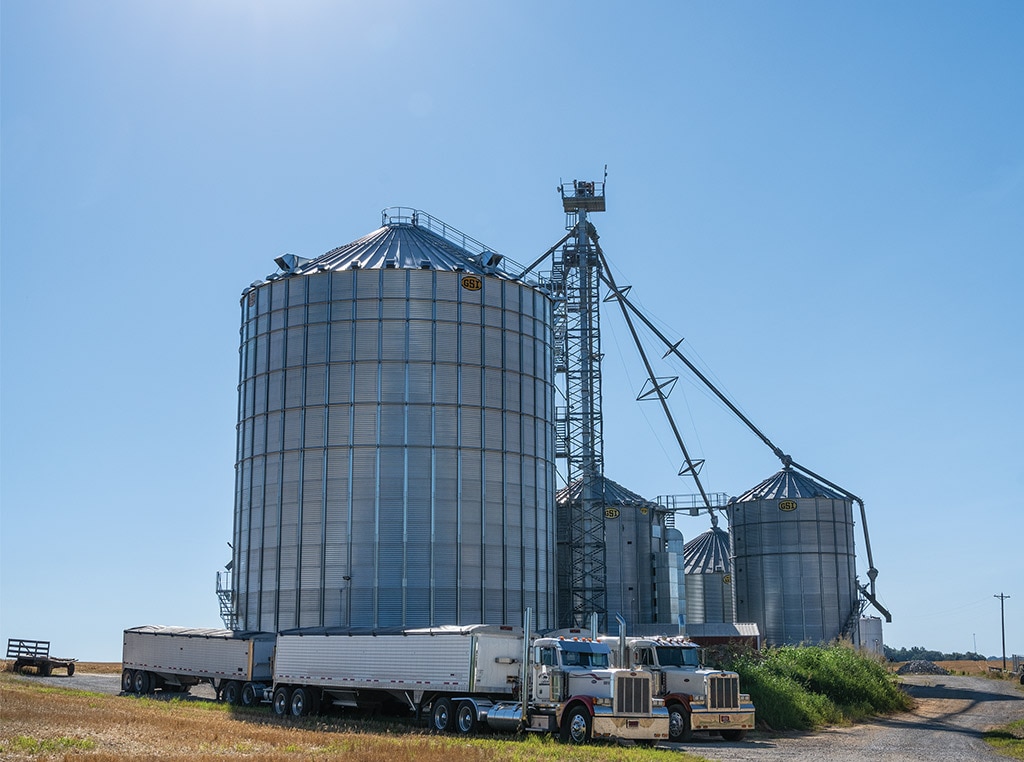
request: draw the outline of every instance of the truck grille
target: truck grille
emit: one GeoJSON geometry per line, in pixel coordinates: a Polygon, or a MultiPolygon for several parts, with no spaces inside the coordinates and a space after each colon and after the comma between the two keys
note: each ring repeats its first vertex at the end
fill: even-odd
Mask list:
{"type": "Polygon", "coordinates": [[[739,697],[739,675],[709,675],[708,680],[708,708],[712,710],[736,710],[740,708],[739,697]]]}
{"type": "Polygon", "coordinates": [[[620,675],[615,678],[615,695],[614,709],[616,714],[640,714],[649,715],[651,711],[651,685],[649,675],[620,675]]]}

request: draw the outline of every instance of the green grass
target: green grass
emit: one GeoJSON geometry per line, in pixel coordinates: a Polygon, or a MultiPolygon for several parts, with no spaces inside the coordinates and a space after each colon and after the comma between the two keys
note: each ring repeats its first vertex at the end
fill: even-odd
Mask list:
{"type": "Polygon", "coordinates": [[[827,647],[783,647],[766,649],[760,653],[747,653],[731,659],[727,666],[739,673],[743,691],[750,694],[755,707],[759,724],[771,730],[808,730],[825,725],[856,721],[872,716],[908,710],[912,704],[911,700],[899,687],[896,679],[879,660],[842,645],[827,647]]]}
{"type": "Polygon", "coordinates": [[[75,750],[91,750],[95,748],[95,742],[89,739],[79,739],[67,737],[62,737],[51,739],[38,739],[28,736],[19,736],[5,743],[0,741],[0,751],[12,753],[16,752],[31,754],[39,754],[75,750]]]}
{"type": "Polygon", "coordinates": [[[1024,718],[983,734],[984,740],[998,752],[1012,759],[1024,760],[1024,718]]]}

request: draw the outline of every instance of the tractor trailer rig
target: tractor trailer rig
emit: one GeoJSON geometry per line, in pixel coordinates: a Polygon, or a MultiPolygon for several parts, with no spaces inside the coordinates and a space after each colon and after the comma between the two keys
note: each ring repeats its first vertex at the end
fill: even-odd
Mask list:
{"type": "Polygon", "coordinates": [[[530,637],[529,613],[522,628],[494,625],[453,626],[405,630],[395,634],[359,634],[321,629],[284,631],[278,635],[272,687],[266,693],[277,715],[303,716],[324,706],[363,707],[397,702],[427,721],[435,731],[468,735],[483,729],[553,733],[566,743],[585,743],[594,738],[622,738],[650,744],[669,739],[669,715],[662,700],[655,695],[655,677],[651,671],[611,667],[609,646],[590,639],[530,637]]]}
{"type": "Polygon", "coordinates": [[[705,668],[701,662],[701,649],[697,644],[682,637],[601,637],[601,641],[610,647],[613,665],[649,672],[654,682],[656,695],[664,701],[669,714],[670,741],[683,742],[690,740],[694,732],[705,731],[718,732],[725,740],[738,741],[754,728],[755,708],[747,694],[741,694],[738,673],[705,668]]]}

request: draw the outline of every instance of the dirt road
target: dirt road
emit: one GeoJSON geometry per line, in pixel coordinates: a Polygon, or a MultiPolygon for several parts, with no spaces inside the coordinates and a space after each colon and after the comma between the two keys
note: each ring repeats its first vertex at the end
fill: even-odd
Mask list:
{"type": "MultiPolygon", "coordinates": [[[[773,735],[754,733],[742,742],[726,742],[718,737],[702,738],[699,734],[693,744],[662,744],[660,748],[685,750],[721,762],[776,762],[780,760],[800,760],[804,762],[862,762],[866,760],[886,762],[974,762],[1006,759],[992,751],[981,739],[982,731],[1024,717],[1024,690],[1014,682],[975,677],[922,675],[903,678],[908,690],[918,701],[918,707],[911,712],[847,728],[834,728],[813,733],[773,735]]],[[[73,677],[57,676],[42,678],[26,676],[22,679],[56,686],[113,694],[121,692],[119,675],[93,675],[76,673],[73,677]]],[[[197,686],[192,692],[196,699],[213,699],[213,690],[207,686],[197,686]]]]}

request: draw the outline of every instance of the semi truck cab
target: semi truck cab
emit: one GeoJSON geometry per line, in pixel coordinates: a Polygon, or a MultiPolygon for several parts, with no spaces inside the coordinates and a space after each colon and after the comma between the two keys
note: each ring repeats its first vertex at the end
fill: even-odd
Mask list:
{"type": "Polygon", "coordinates": [[[528,725],[530,729],[558,729],[563,740],[576,743],[586,742],[590,737],[607,738],[616,737],[648,742],[669,739],[669,716],[664,702],[655,695],[655,685],[650,672],[612,667],[610,650],[606,644],[585,638],[540,638],[534,641],[531,663],[531,710],[528,725]]]}
{"type": "Polygon", "coordinates": [[[700,646],[684,638],[650,638],[630,637],[621,646],[619,638],[601,638],[610,648],[614,662],[622,660],[632,668],[649,672],[653,675],[656,695],[664,700],[670,719],[670,741],[688,741],[696,731],[716,731],[726,740],[739,741],[754,727],[755,709],[748,695],[740,693],[739,676],[735,672],[709,669],[702,666],[700,646]]]}

